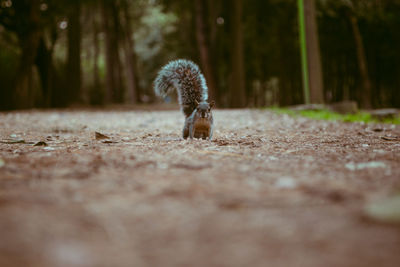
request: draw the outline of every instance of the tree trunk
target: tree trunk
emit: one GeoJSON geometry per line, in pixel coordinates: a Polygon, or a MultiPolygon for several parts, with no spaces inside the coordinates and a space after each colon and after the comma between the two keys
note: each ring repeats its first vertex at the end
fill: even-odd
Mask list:
{"type": "Polygon", "coordinates": [[[107,0],[102,0],[102,14],[103,26],[105,34],[105,48],[106,74],[105,72],[106,80],[106,91],[104,97],[105,97],[104,102],[107,103],[111,103],[113,99],[114,81],[114,74],[113,53],[112,40],[112,36],[109,19],[110,17],[107,2],[107,0]]]}
{"type": "Polygon", "coordinates": [[[221,1],[219,0],[208,0],[207,3],[209,17],[208,21],[210,29],[209,34],[209,45],[211,48],[211,50],[214,50],[215,46],[217,41],[217,30],[218,28],[217,23],[218,15],[221,10],[221,1]]]}
{"type": "Polygon", "coordinates": [[[21,50],[20,60],[16,76],[14,97],[13,101],[15,108],[29,108],[33,107],[33,75],[32,70],[35,60],[41,34],[39,30],[39,17],[40,15],[38,6],[39,2],[38,0],[32,0],[29,4],[23,3],[18,3],[22,5],[26,5],[29,10],[27,13],[29,17],[30,24],[28,28],[20,32],[17,32],[19,42],[21,50]]]}
{"type": "Polygon", "coordinates": [[[100,53],[100,50],[98,37],[99,31],[96,19],[96,17],[94,14],[93,19],[93,51],[93,83],[95,90],[100,90],[100,79],[98,61],[100,53]]]}
{"type": "Polygon", "coordinates": [[[208,10],[208,24],[210,28],[209,33],[209,47],[210,63],[213,75],[215,88],[214,91],[215,95],[215,99],[214,99],[217,104],[222,105],[220,97],[221,97],[221,94],[219,86],[219,77],[217,69],[219,65],[218,58],[218,41],[217,39],[218,35],[218,31],[219,25],[217,24],[217,20],[222,9],[222,0],[208,0],[207,4],[208,10]]]}
{"type": "Polygon", "coordinates": [[[205,0],[195,0],[195,5],[196,27],[196,38],[200,55],[201,64],[205,78],[208,86],[209,92],[208,90],[210,100],[217,100],[216,91],[216,85],[214,75],[213,67],[211,63],[210,56],[210,48],[207,36],[206,23],[207,21],[205,11],[205,7],[206,3],[205,0]]]}
{"type": "Polygon", "coordinates": [[[123,93],[121,73],[121,66],[119,52],[118,37],[120,32],[118,10],[116,4],[118,3],[114,1],[102,0],[103,25],[105,34],[105,43],[106,65],[106,92],[105,96],[106,100],[105,102],[108,103],[112,102],[115,103],[119,103],[123,101],[123,93]]]}
{"type": "Polygon", "coordinates": [[[124,23],[125,21],[124,28],[124,43],[125,59],[127,78],[127,86],[128,90],[127,94],[129,101],[133,104],[137,103],[139,99],[139,91],[138,80],[136,72],[136,56],[134,50],[134,42],[132,34],[131,21],[129,10],[129,4],[127,0],[123,1],[124,23]]]}
{"type": "Polygon", "coordinates": [[[33,108],[33,76],[32,69],[34,65],[34,60],[36,55],[37,49],[39,42],[39,34],[36,32],[28,34],[29,36],[23,39],[22,50],[19,66],[17,71],[16,80],[16,84],[14,98],[14,104],[16,108],[33,108]]]}
{"type": "Polygon", "coordinates": [[[317,23],[316,19],[315,10],[315,0],[304,0],[304,4],[306,35],[307,52],[308,70],[309,77],[310,95],[310,103],[324,103],[323,89],[322,68],[321,69],[320,53],[318,33],[317,23]]]}
{"type": "Polygon", "coordinates": [[[364,48],[362,37],[358,26],[358,22],[356,17],[352,12],[348,12],[348,14],[352,29],[354,37],[355,45],[357,56],[359,70],[362,82],[363,87],[363,91],[360,96],[361,103],[360,103],[363,108],[370,109],[371,107],[371,83],[368,72],[367,61],[365,53],[364,48]]]}
{"type": "Polygon", "coordinates": [[[80,102],[81,98],[80,94],[81,92],[81,61],[80,57],[81,47],[81,36],[80,13],[80,5],[79,1],[73,1],[70,6],[71,10],[68,16],[68,48],[67,71],[67,75],[69,98],[69,103],[80,102]]]}
{"type": "Polygon", "coordinates": [[[119,44],[122,39],[121,34],[120,15],[119,17],[120,10],[119,1],[112,1],[111,8],[112,22],[113,22],[112,26],[113,36],[112,40],[113,42],[112,47],[113,45],[113,54],[114,66],[115,70],[114,73],[115,91],[114,89],[115,94],[114,103],[122,103],[124,100],[124,89],[122,77],[122,66],[120,58],[120,53],[119,44]]]}
{"type": "Polygon", "coordinates": [[[244,66],[243,46],[242,29],[242,0],[233,0],[232,21],[232,26],[231,30],[232,36],[232,66],[230,98],[230,106],[234,108],[240,108],[246,105],[245,83],[244,66]]]}
{"type": "Polygon", "coordinates": [[[38,51],[36,58],[36,66],[37,64],[42,90],[42,97],[43,97],[42,101],[41,106],[46,107],[51,107],[52,91],[52,83],[53,79],[52,75],[53,71],[52,58],[52,47],[48,48],[46,46],[45,41],[43,37],[41,37],[39,43],[38,51]]]}
{"type": "Polygon", "coordinates": [[[92,7],[94,10],[92,17],[92,25],[93,29],[92,33],[93,53],[93,70],[92,85],[89,91],[89,103],[93,105],[101,105],[105,103],[105,97],[106,93],[104,92],[104,88],[102,85],[99,70],[100,42],[99,44],[100,23],[98,19],[99,17],[99,11],[101,11],[100,7],[97,2],[93,2],[92,7]]]}
{"type": "MultiPolygon", "coordinates": [[[[286,39],[286,31],[278,31],[277,35],[278,41],[282,47],[277,52],[279,56],[280,65],[278,63],[279,75],[279,81],[278,88],[279,86],[278,95],[278,101],[280,106],[286,106],[294,104],[294,93],[291,89],[289,84],[290,82],[290,78],[288,74],[288,70],[287,68],[288,64],[291,64],[291,59],[288,55],[287,50],[288,44],[287,46],[288,41],[286,39]]],[[[286,25],[281,25],[281,27],[286,28],[286,25]]]]}

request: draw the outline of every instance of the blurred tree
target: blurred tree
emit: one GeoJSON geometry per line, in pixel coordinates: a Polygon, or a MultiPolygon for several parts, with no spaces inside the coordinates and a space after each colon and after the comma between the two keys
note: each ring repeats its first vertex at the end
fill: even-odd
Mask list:
{"type": "Polygon", "coordinates": [[[209,62],[211,71],[211,77],[212,81],[210,82],[213,89],[212,95],[211,95],[210,99],[214,100],[219,106],[221,103],[218,85],[219,81],[218,74],[218,69],[219,63],[217,51],[218,43],[217,43],[219,31],[219,27],[223,19],[220,15],[222,7],[223,1],[219,0],[206,0],[207,12],[207,17],[205,20],[208,26],[206,33],[208,33],[209,62]]]}
{"type": "Polygon", "coordinates": [[[125,59],[126,63],[125,67],[127,75],[128,98],[130,102],[134,104],[140,101],[140,97],[139,84],[137,74],[137,58],[134,49],[135,48],[132,29],[131,25],[132,23],[130,12],[130,3],[126,0],[121,1],[123,15],[122,17],[124,22],[123,25],[124,39],[124,43],[125,59]]]}
{"type": "Polygon", "coordinates": [[[210,43],[209,39],[210,39],[209,33],[208,26],[207,22],[209,22],[208,17],[206,14],[207,2],[206,0],[195,0],[194,4],[195,6],[196,30],[196,39],[197,41],[202,69],[208,86],[209,92],[209,98],[212,100],[218,101],[216,90],[216,84],[214,74],[213,66],[210,58],[211,52],[210,43]]]}
{"type": "Polygon", "coordinates": [[[15,75],[15,89],[12,102],[16,108],[28,108],[33,107],[34,103],[33,98],[34,95],[33,68],[41,35],[40,26],[40,17],[39,0],[34,0],[30,1],[26,0],[12,2],[10,1],[2,1],[1,6],[0,22],[6,29],[15,33],[18,39],[18,43],[21,51],[17,72],[15,75]]]}
{"type": "Polygon", "coordinates": [[[286,1],[282,0],[266,1],[251,0],[246,2],[244,6],[244,37],[246,82],[247,100],[249,105],[261,106],[270,105],[281,105],[283,106],[303,103],[303,94],[301,88],[301,70],[299,49],[297,19],[297,8],[296,1],[286,1]]]}
{"type": "Polygon", "coordinates": [[[300,29],[301,35],[306,35],[301,40],[303,63],[304,73],[303,78],[303,85],[305,93],[305,102],[318,103],[324,103],[323,94],[323,86],[322,73],[320,59],[320,54],[318,32],[315,11],[315,4],[314,0],[298,0],[300,20],[300,29]]]}
{"type": "Polygon", "coordinates": [[[232,59],[232,66],[230,89],[230,107],[237,108],[244,107],[246,104],[244,64],[243,48],[242,21],[242,0],[233,0],[232,11],[231,31],[232,37],[232,53],[231,51],[232,59]]]}
{"type": "Polygon", "coordinates": [[[37,66],[41,83],[42,91],[42,98],[38,105],[42,107],[51,107],[58,101],[54,101],[55,96],[54,93],[56,85],[59,81],[56,81],[56,71],[53,62],[54,47],[58,37],[57,24],[56,19],[58,11],[56,6],[54,4],[49,8],[47,4],[41,4],[42,16],[42,27],[43,33],[40,38],[39,44],[35,61],[36,66],[37,66]]]}
{"type": "Polygon", "coordinates": [[[123,89],[121,73],[122,74],[120,55],[119,52],[119,46],[121,31],[119,17],[119,1],[113,1],[103,0],[102,5],[103,27],[105,35],[106,80],[106,103],[123,103],[123,89]]]}
{"type": "Polygon", "coordinates": [[[76,0],[68,2],[69,13],[68,11],[68,44],[67,67],[67,79],[69,84],[68,89],[68,102],[71,103],[77,102],[81,102],[81,61],[81,26],[80,22],[81,8],[81,2],[76,0]]]}
{"type": "Polygon", "coordinates": [[[371,83],[370,78],[368,72],[367,58],[365,53],[363,40],[358,24],[358,20],[356,14],[355,15],[356,6],[359,2],[352,0],[346,2],[348,8],[346,12],[350,22],[354,37],[355,46],[357,54],[358,64],[360,74],[363,86],[363,92],[360,98],[361,106],[364,108],[371,109],[371,83]]]}
{"type": "MultiPolygon", "coordinates": [[[[104,104],[104,96],[103,87],[101,86],[100,75],[99,65],[100,49],[99,39],[100,27],[98,17],[95,13],[92,17],[93,37],[92,41],[93,43],[93,84],[90,93],[90,104],[104,104]]],[[[95,11],[99,11],[99,6],[97,1],[92,3],[92,7],[95,11]]]]}
{"type": "MultiPolygon", "coordinates": [[[[321,4],[324,9],[335,16],[343,16],[347,21],[347,23],[350,27],[353,41],[352,44],[355,51],[355,58],[357,63],[358,73],[360,77],[361,85],[362,90],[358,90],[358,93],[356,97],[361,107],[368,109],[372,107],[372,84],[369,73],[367,56],[365,51],[365,47],[362,34],[361,33],[359,25],[359,18],[364,17],[372,17],[371,15],[375,12],[376,2],[375,0],[358,1],[350,0],[342,0],[338,1],[328,0],[320,0],[321,4]]],[[[343,99],[347,100],[349,97],[349,90],[346,85],[344,90],[343,99]]]]}

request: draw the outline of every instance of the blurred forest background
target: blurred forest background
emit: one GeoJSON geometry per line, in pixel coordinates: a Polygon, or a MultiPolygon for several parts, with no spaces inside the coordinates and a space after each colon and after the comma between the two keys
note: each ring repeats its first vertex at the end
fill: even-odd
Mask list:
{"type": "MultiPolygon", "coordinates": [[[[219,107],[254,107],[276,105],[284,106],[304,103],[304,98],[299,22],[299,1],[294,0],[116,0],[0,0],[0,110],[28,108],[67,107],[73,105],[98,105],[150,103],[156,101],[152,88],[152,82],[159,68],[170,60],[178,58],[188,58],[199,64],[206,77],[210,92],[210,98],[216,100],[219,107]]],[[[306,15],[306,41],[313,45],[308,51],[311,101],[330,103],[349,100],[356,101],[363,108],[400,107],[400,0],[304,0],[306,15]],[[317,98],[313,98],[313,91],[317,93],[317,98]]]]}

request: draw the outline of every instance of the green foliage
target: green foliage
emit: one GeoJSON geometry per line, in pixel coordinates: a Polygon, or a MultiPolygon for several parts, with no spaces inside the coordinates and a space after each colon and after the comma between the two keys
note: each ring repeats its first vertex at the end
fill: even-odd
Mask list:
{"type": "Polygon", "coordinates": [[[327,110],[313,110],[295,111],[290,109],[284,108],[273,107],[268,109],[278,114],[286,114],[293,117],[300,116],[306,117],[311,119],[320,120],[351,122],[377,123],[381,122],[385,123],[396,124],[400,124],[400,115],[392,119],[385,119],[384,121],[380,121],[374,118],[367,112],[360,112],[353,114],[341,114],[327,110]]]}
{"type": "Polygon", "coordinates": [[[165,13],[160,5],[151,5],[149,4],[146,8],[142,17],[141,16],[140,25],[141,26],[135,33],[135,40],[136,45],[135,49],[138,55],[143,61],[147,61],[152,59],[159,54],[162,48],[164,36],[172,32],[177,31],[174,25],[177,21],[177,17],[172,13],[165,13]]]}
{"type": "Polygon", "coordinates": [[[170,34],[174,34],[177,30],[176,24],[178,20],[178,18],[176,14],[164,10],[162,5],[154,2],[145,2],[135,7],[143,10],[141,15],[137,18],[136,25],[137,28],[134,33],[135,47],[139,66],[138,71],[141,78],[140,79],[141,87],[145,89],[145,94],[150,95],[152,94],[152,82],[161,65],[165,64],[169,59],[166,58],[168,53],[174,55],[174,51],[167,53],[165,52],[166,44],[166,40],[170,34]]]}

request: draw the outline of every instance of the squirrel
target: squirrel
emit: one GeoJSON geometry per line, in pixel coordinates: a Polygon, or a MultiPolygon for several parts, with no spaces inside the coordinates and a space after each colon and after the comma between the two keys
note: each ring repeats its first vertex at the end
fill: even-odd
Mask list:
{"type": "Polygon", "coordinates": [[[183,59],[179,59],[170,62],[161,68],[154,82],[154,90],[157,96],[165,97],[171,90],[177,89],[179,105],[185,117],[185,121],[183,129],[183,138],[186,139],[190,136],[190,139],[197,138],[207,139],[211,140],[213,133],[213,118],[211,110],[214,105],[214,101],[208,102],[208,88],[205,79],[198,66],[192,61],[183,59]]]}

